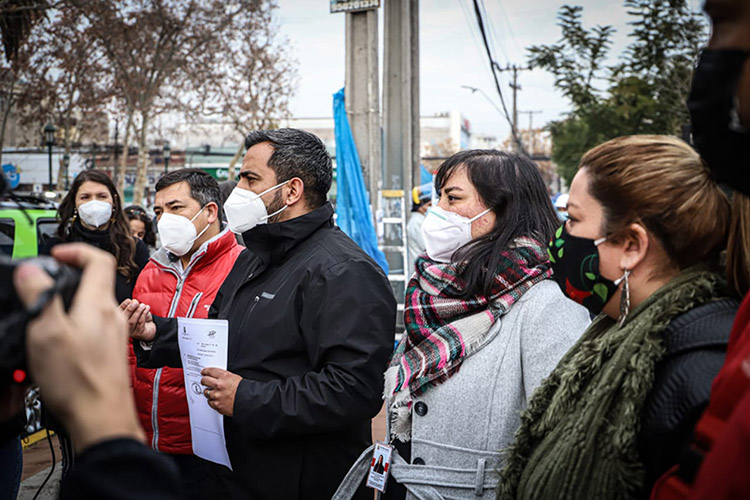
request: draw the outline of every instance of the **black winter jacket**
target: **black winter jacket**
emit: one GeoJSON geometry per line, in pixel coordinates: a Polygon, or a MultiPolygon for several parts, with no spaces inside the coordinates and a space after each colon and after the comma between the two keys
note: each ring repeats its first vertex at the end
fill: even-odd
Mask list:
{"type": "MultiPolygon", "coordinates": [[[[242,252],[218,293],[208,318],[229,319],[228,370],[243,377],[236,394],[233,418],[225,417],[226,442],[234,472],[223,476],[224,495],[236,498],[269,499],[329,499],[358,455],[371,443],[370,422],[382,406],[383,374],[394,347],[396,304],[389,282],[380,268],[332,222],[333,209],[329,203],[303,216],[280,223],[259,225],[242,235],[248,249],[242,252]]],[[[135,343],[140,367],[180,366],[175,320],[156,318],[157,336],[150,351],[144,351],[135,343]]],[[[372,490],[360,492],[364,498],[372,498],[372,490]]]]}
{"type": "Polygon", "coordinates": [[[641,458],[646,467],[646,483],[648,491],[644,491],[644,498],[648,498],[652,486],[659,477],[678,461],[683,449],[690,445],[694,426],[708,403],[712,382],[723,364],[732,324],[739,305],[738,300],[725,298],[695,308],[673,319],[664,332],[666,353],[656,366],[654,384],[641,412],[641,429],[639,437],[639,445],[641,458]]]}

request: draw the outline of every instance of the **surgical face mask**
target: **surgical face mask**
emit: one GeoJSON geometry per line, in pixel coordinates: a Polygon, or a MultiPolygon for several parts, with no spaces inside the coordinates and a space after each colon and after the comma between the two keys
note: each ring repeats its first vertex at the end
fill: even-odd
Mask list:
{"type": "Polygon", "coordinates": [[[279,210],[269,215],[261,197],[266,194],[279,188],[289,182],[289,179],[258,194],[254,192],[237,187],[236,186],[232,192],[224,203],[224,210],[230,230],[237,234],[241,234],[251,229],[257,225],[266,223],[268,219],[284,211],[287,207],[287,204],[279,210]]]}
{"type": "Polygon", "coordinates": [[[91,227],[98,228],[109,222],[112,216],[113,208],[111,203],[98,200],[93,200],[82,204],[77,209],[78,215],[83,223],[91,227]]]}
{"type": "Polygon", "coordinates": [[[167,213],[162,214],[157,225],[161,243],[170,252],[177,256],[183,256],[192,248],[193,244],[208,228],[210,225],[209,223],[198,235],[193,222],[197,217],[205,208],[205,205],[192,219],[188,219],[184,216],[167,213]]]}
{"type": "Polygon", "coordinates": [[[602,276],[599,270],[599,255],[597,247],[607,239],[603,238],[595,240],[570,235],[565,229],[565,223],[557,231],[549,243],[548,252],[553,271],[553,278],[566,296],[585,307],[594,315],[598,315],[616,291],[621,280],[612,281],[602,276]]]}
{"type": "Polygon", "coordinates": [[[744,65],[750,56],[750,52],[738,50],[706,50],[702,52],[694,74],[692,86],[687,102],[691,117],[693,140],[696,148],[713,173],[716,179],[727,184],[732,188],[750,195],[750,177],[747,167],[750,163],[750,124],[742,125],[739,119],[736,94],[744,65]]]}
{"type": "Polygon", "coordinates": [[[490,208],[469,219],[456,213],[445,210],[437,206],[433,206],[428,211],[421,227],[422,234],[428,256],[432,260],[445,263],[450,262],[453,255],[457,250],[472,240],[471,231],[471,223],[488,213],[490,208]]]}

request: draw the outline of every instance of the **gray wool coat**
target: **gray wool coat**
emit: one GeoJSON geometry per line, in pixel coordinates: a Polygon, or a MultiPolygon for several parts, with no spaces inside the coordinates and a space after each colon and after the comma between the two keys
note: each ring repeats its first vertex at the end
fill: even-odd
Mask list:
{"type": "MultiPolygon", "coordinates": [[[[490,330],[490,340],[478,351],[463,361],[460,370],[444,383],[432,388],[413,400],[411,464],[395,454],[390,473],[400,483],[407,487],[407,499],[493,499],[497,482],[496,472],[501,466],[503,449],[510,444],[520,423],[520,415],[533,391],[552,370],[589,324],[589,315],[585,309],[564,296],[555,282],[546,279],[532,287],[490,330]]],[[[369,449],[363,452],[340,486],[333,499],[341,500],[350,498],[367,473],[373,450],[369,449]]]]}

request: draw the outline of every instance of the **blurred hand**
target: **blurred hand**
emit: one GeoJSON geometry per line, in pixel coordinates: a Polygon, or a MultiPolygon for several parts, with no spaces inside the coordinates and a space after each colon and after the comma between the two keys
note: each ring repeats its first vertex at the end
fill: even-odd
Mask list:
{"type": "MultiPolygon", "coordinates": [[[[144,435],[137,420],[133,399],[129,387],[129,371],[127,359],[127,324],[118,310],[114,299],[115,261],[110,254],[84,244],[57,245],[52,251],[52,256],[61,262],[83,269],[82,278],[70,309],[66,315],[60,296],[55,296],[37,319],[29,323],[27,330],[27,355],[32,376],[41,389],[45,403],[63,422],[70,433],[79,452],[97,442],[116,437],[126,437],[143,440],[144,435]]],[[[53,285],[52,279],[42,270],[32,264],[23,264],[15,271],[14,282],[19,296],[27,307],[34,303],[42,292],[53,285]]]]}
{"type": "Polygon", "coordinates": [[[140,303],[134,299],[126,299],[119,306],[127,322],[130,336],[135,339],[149,342],[154,340],[156,332],[156,327],[148,305],[140,303]]]}

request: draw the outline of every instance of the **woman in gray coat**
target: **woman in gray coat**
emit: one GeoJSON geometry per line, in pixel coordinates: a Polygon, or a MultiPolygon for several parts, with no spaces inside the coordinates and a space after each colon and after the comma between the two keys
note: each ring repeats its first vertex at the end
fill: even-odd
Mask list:
{"type": "MultiPolygon", "coordinates": [[[[407,286],[405,309],[405,332],[385,374],[385,395],[388,418],[387,442],[395,446],[385,498],[492,498],[497,484],[496,470],[502,465],[501,450],[509,444],[520,423],[519,416],[531,394],[588,325],[590,319],[585,309],[566,298],[550,278],[551,270],[546,245],[559,223],[538,168],[528,159],[515,154],[491,150],[474,150],[457,153],[445,161],[437,171],[435,182],[440,198],[438,205],[430,209],[422,227],[427,252],[416,260],[416,272],[407,286]]],[[[368,448],[352,468],[334,498],[349,498],[368,470],[373,452],[368,448]]]]}

